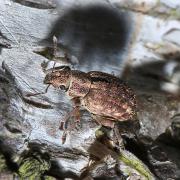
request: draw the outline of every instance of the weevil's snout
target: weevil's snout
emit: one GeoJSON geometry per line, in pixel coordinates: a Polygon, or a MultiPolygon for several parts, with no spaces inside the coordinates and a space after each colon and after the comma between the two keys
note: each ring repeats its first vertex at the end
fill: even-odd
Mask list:
{"type": "Polygon", "coordinates": [[[51,84],[51,78],[50,73],[46,75],[44,80],[44,84],[51,84]]]}
{"type": "Polygon", "coordinates": [[[60,88],[64,90],[64,89],[68,89],[70,80],[70,71],[68,70],[56,70],[58,71],[51,72],[46,75],[44,80],[44,84],[50,84],[56,88],[60,88]]]}

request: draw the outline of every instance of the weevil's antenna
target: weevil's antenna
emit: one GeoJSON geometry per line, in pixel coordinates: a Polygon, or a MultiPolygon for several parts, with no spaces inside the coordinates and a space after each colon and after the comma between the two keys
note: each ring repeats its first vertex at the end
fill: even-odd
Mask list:
{"type": "MultiPolygon", "coordinates": [[[[53,56],[52,60],[54,60],[54,64],[52,70],[52,72],[54,72],[56,61],[57,47],[57,39],[55,35],[53,37],[53,56]]],[[[37,93],[30,93],[26,94],[27,97],[39,95],[48,93],[47,92],[49,87],[50,87],[50,83],[46,88],[45,91],[40,93],[41,92],[37,93]]]]}
{"type": "MultiPolygon", "coordinates": [[[[55,68],[57,57],[56,58],[57,54],[57,46],[58,42],[57,44],[58,41],[55,35],[53,37],[53,58],[52,59],[54,62],[52,70],[52,74],[56,68],[55,68]]],[[[26,94],[27,97],[34,96],[42,94],[46,94],[48,90],[49,86],[50,88],[50,83],[46,88],[44,92],[38,93],[32,93],[26,94]]],[[[67,54],[65,54],[66,59],[67,58],[67,54]]]]}
{"type": "Polygon", "coordinates": [[[46,88],[44,92],[34,93],[29,93],[25,95],[28,97],[35,96],[43,94],[46,94],[48,90],[49,86],[50,88],[50,83],[46,88]]]}
{"type": "Polygon", "coordinates": [[[57,39],[55,35],[53,37],[53,48],[54,46],[53,51],[53,56],[54,64],[52,70],[53,73],[55,67],[56,61],[57,47],[57,39]]]}

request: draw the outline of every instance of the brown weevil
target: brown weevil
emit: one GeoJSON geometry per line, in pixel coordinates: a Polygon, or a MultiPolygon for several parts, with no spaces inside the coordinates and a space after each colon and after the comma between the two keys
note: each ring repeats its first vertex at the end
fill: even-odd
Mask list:
{"type": "MultiPolygon", "coordinates": [[[[135,93],[133,91],[128,85],[116,76],[102,72],[97,71],[93,71],[86,73],[81,71],[75,70],[71,70],[69,66],[55,67],[55,63],[52,69],[45,77],[44,83],[48,85],[45,91],[46,93],[50,85],[54,86],[55,88],[59,88],[66,91],[66,93],[73,102],[73,109],[61,124],[60,127],[63,130],[64,122],[72,116],[74,116],[76,122],[80,122],[80,107],[84,107],[88,111],[90,112],[94,120],[95,120],[100,124],[104,126],[113,128],[116,122],[129,120],[134,118],[137,110],[136,99],[135,93]]],[[[54,45],[54,60],[56,59],[57,39],[54,35],[53,39],[54,45]]],[[[45,93],[36,93],[28,95],[29,96],[44,94],[45,93]]],[[[66,132],[64,134],[62,140],[65,141],[66,132]]],[[[73,125],[70,129],[74,128],[73,125]]]]}
{"type": "Polygon", "coordinates": [[[87,73],[80,71],[76,70],[72,70],[67,66],[60,69],[55,69],[51,72],[47,74],[44,80],[44,83],[66,91],[66,93],[74,103],[74,107],[72,111],[69,116],[73,115],[76,119],[76,123],[80,121],[80,114],[79,109],[81,106],[91,113],[92,117],[99,123],[104,126],[113,128],[115,123],[118,121],[125,121],[133,118],[136,114],[136,98],[133,90],[129,87],[121,80],[117,77],[103,72],[93,71],[87,73]]]}

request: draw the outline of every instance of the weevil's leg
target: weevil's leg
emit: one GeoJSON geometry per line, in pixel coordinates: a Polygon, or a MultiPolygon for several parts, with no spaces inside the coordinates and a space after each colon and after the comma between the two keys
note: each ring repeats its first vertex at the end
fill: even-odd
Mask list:
{"type": "Polygon", "coordinates": [[[109,127],[112,129],[113,133],[110,138],[115,143],[117,148],[120,149],[124,149],[123,139],[122,138],[120,134],[117,122],[115,122],[112,118],[108,117],[104,117],[96,115],[92,115],[93,117],[99,124],[104,126],[109,127]]]}
{"type": "Polygon", "coordinates": [[[74,129],[75,129],[77,124],[76,123],[72,123],[74,124],[71,124],[71,126],[64,130],[62,137],[62,144],[64,144],[66,140],[67,134],[68,133],[69,133],[74,129]]]}
{"type": "Polygon", "coordinates": [[[63,121],[61,121],[60,129],[63,130],[64,130],[62,138],[62,143],[64,144],[66,139],[67,133],[68,131],[69,133],[78,125],[76,124],[80,122],[80,102],[79,98],[74,98],[72,99],[73,105],[73,110],[65,117],[63,121]],[[75,122],[70,126],[71,127],[65,128],[66,124],[70,117],[74,117],[75,118],[75,122]]]}
{"type": "MultiPolygon", "coordinates": [[[[64,124],[72,117],[76,118],[75,119],[75,122],[80,122],[80,115],[81,117],[80,112],[80,102],[79,98],[73,98],[72,100],[73,104],[73,108],[71,112],[67,114],[67,115],[61,122],[65,123],[64,124]]],[[[59,126],[62,127],[62,126],[63,125],[59,126]]],[[[60,129],[62,129],[61,127],[60,129]]]]}
{"type": "Polygon", "coordinates": [[[79,112],[78,113],[79,109],[78,107],[74,107],[73,110],[66,115],[64,119],[63,117],[63,121],[62,119],[59,129],[61,130],[65,130],[65,127],[64,127],[67,122],[71,117],[75,117],[75,119],[79,119],[75,121],[79,121],[80,117],[80,113],[79,112]]]}
{"type": "Polygon", "coordinates": [[[61,121],[60,129],[61,127],[63,131],[64,130],[62,137],[62,144],[64,144],[66,140],[67,135],[68,131],[69,133],[74,129],[76,128],[77,124],[77,122],[81,122],[79,121],[80,118],[79,113],[80,115],[79,111],[77,114],[77,109],[78,111],[80,110],[75,107],[69,114],[65,119],[62,123],[61,121]],[[75,118],[76,119],[75,122],[72,124],[67,128],[65,128],[66,123],[69,118],[75,115],[76,115],[75,118]],[[76,117],[77,118],[79,119],[77,121],[76,117]]]}
{"type": "Polygon", "coordinates": [[[66,140],[67,134],[71,132],[75,127],[75,123],[73,124],[68,128],[64,130],[63,134],[61,140],[62,138],[62,144],[64,144],[66,140]]]}
{"type": "Polygon", "coordinates": [[[116,138],[115,141],[116,143],[117,141],[118,147],[120,150],[122,149],[125,149],[122,137],[121,136],[119,131],[118,124],[116,123],[113,129],[114,137],[116,138]]]}
{"type": "Polygon", "coordinates": [[[53,53],[53,57],[56,57],[57,47],[57,39],[55,35],[53,37],[53,46],[54,50],[53,53]]]}
{"type": "Polygon", "coordinates": [[[100,116],[93,114],[92,115],[93,119],[99,124],[107,127],[114,128],[114,125],[115,123],[112,118],[108,117],[100,116]]]}
{"type": "Polygon", "coordinates": [[[56,64],[57,52],[57,39],[55,35],[53,37],[53,56],[52,60],[54,61],[54,66],[53,64],[52,72],[54,69],[56,64]]]}
{"type": "Polygon", "coordinates": [[[89,176],[89,172],[93,170],[93,169],[97,167],[97,165],[102,164],[100,163],[104,163],[103,162],[102,158],[100,161],[99,159],[97,160],[89,159],[87,166],[82,169],[81,169],[80,173],[81,171],[80,179],[86,179],[88,177],[89,179],[90,174],[89,176]]]}
{"type": "Polygon", "coordinates": [[[79,98],[73,98],[72,101],[73,102],[75,111],[74,112],[75,122],[78,123],[80,122],[80,115],[81,117],[80,111],[80,107],[81,103],[79,98]]]}
{"type": "Polygon", "coordinates": [[[52,69],[54,69],[57,61],[60,60],[66,63],[72,63],[70,58],[68,57],[68,53],[66,52],[64,53],[64,57],[58,57],[57,55],[57,51],[58,41],[56,37],[57,36],[53,36],[53,56],[52,60],[54,61],[54,64],[52,69]]]}

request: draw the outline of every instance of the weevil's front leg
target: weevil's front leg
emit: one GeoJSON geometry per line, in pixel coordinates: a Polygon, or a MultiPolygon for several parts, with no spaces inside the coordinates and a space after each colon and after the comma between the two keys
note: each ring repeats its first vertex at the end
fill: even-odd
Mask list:
{"type": "Polygon", "coordinates": [[[68,121],[71,117],[74,117],[75,118],[75,122],[77,123],[80,122],[80,116],[79,107],[74,107],[72,111],[62,120],[59,128],[61,130],[65,130],[66,128],[65,127],[68,121]]]}
{"type": "Polygon", "coordinates": [[[67,133],[67,132],[71,132],[76,126],[78,122],[79,124],[80,120],[80,115],[81,117],[80,110],[80,99],[78,98],[74,98],[72,99],[73,105],[73,110],[65,117],[63,121],[61,121],[60,129],[63,130],[64,130],[63,136],[62,139],[63,144],[64,144],[66,139],[67,133]],[[70,127],[66,128],[65,128],[67,121],[72,117],[76,118],[75,119],[75,121],[70,127]]]}
{"type": "Polygon", "coordinates": [[[75,123],[79,123],[80,121],[80,115],[81,117],[80,111],[80,107],[81,105],[80,100],[77,96],[77,98],[73,98],[72,100],[74,109],[74,114],[73,115],[75,119],[75,123]]]}
{"type": "MultiPolygon", "coordinates": [[[[67,123],[68,120],[72,117],[74,117],[75,118],[75,122],[80,122],[80,102],[79,98],[74,98],[72,99],[73,107],[72,111],[70,111],[67,115],[61,122],[62,123],[65,123],[63,124],[67,123]]],[[[60,129],[64,130],[65,128],[64,129],[61,123],[60,127],[60,129]]]]}

